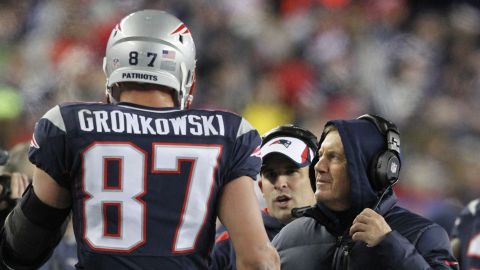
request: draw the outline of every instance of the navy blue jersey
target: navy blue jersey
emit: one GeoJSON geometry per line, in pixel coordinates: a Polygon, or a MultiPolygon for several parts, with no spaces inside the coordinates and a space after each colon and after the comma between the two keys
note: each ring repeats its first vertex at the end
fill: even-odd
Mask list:
{"type": "Polygon", "coordinates": [[[259,171],[261,160],[255,153],[261,141],[257,131],[245,120],[237,115],[222,111],[159,109],[130,104],[75,103],[55,106],[37,122],[29,153],[30,161],[46,172],[60,185],[71,191],[74,228],[78,246],[79,263],[77,268],[85,269],[206,269],[214,240],[217,205],[222,187],[230,181],[241,176],[248,176],[255,179],[259,171]]]}
{"type": "Polygon", "coordinates": [[[469,270],[480,269],[480,199],[476,199],[468,204],[468,206],[464,208],[455,222],[455,224],[451,234],[452,238],[459,238],[461,243],[461,254],[459,260],[460,268],[463,270],[469,270]]]}

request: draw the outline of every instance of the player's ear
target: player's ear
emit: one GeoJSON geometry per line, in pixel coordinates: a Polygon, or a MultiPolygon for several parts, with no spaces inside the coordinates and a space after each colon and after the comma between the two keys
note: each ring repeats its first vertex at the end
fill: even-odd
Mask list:
{"type": "Polygon", "coordinates": [[[260,189],[262,192],[263,194],[262,184],[262,180],[260,179],[256,182],[258,182],[258,185],[260,189]]]}

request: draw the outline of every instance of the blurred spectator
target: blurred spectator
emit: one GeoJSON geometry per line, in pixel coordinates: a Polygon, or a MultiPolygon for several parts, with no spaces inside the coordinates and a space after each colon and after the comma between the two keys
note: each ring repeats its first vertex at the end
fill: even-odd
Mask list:
{"type": "MultiPolygon", "coordinates": [[[[3,167],[0,173],[0,194],[3,194],[3,186],[2,184],[4,179],[10,179],[11,183],[10,194],[10,199],[4,201],[0,195],[0,221],[3,226],[6,216],[13,208],[15,201],[21,197],[26,188],[30,184],[33,174],[34,166],[28,159],[29,143],[21,143],[14,146],[9,152],[8,162],[3,167]]],[[[62,240],[55,250],[52,256],[46,264],[39,269],[43,270],[75,270],[74,266],[78,260],[76,253],[76,244],[71,221],[62,240]]]]}
{"type": "Polygon", "coordinates": [[[14,207],[31,181],[30,175],[26,174],[29,172],[27,167],[16,166],[15,162],[22,151],[18,151],[19,147],[14,147],[10,153],[4,150],[0,149],[0,223],[2,228],[8,214],[14,207]],[[26,171],[22,171],[25,167],[26,171]]]}
{"type": "Polygon", "coordinates": [[[32,178],[33,174],[34,165],[29,162],[28,157],[29,143],[19,143],[13,147],[9,152],[9,158],[7,162],[4,167],[4,172],[9,172],[11,173],[16,172],[20,172],[25,175],[30,179],[32,178]]]}
{"type": "Polygon", "coordinates": [[[22,109],[22,98],[19,94],[16,89],[6,86],[2,86],[0,80],[0,125],[2,128],[2,132],[0,132],[0,146],[6,147],[10,145],[11,141],[13,141],[13,137],[18,125],[20,124],[17,119],[21,113],[22,109]]]}
{"type": "Polygon", "coordinates": [[[294,120],[294,113],[293,108],[287,106],[282,98],[281,94],[283,91],[281,84],[270,75],[259,79],[253,100],[246,106],[242,114],[259,132],[261,134],[265,133],[272,128],[283,124],[290,123],[294,120]]]}

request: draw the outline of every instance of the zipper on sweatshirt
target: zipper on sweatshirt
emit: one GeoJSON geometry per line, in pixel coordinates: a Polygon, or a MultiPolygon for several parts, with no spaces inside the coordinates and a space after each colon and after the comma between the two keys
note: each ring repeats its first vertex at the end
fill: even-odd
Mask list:
{"type": "Polygon", "coordinates": [[[349,238],[344,239],[344,236],[338,236],[337,239],[336,244],[336,248],[332,264],[332,269],[337,270],[348,270],[349,268],[349,258],[351,250],[353,243],[351,239],[349,238]]]}
{"type": "Polygon", "coordinates": [[[348,270],[349,268],[349,259],[350,251],[351,247],[349,243],[346,244],[348,245],[343,246],[343,252],[341,260],[342,267],[340,268],[343,270],[348,270]]]}

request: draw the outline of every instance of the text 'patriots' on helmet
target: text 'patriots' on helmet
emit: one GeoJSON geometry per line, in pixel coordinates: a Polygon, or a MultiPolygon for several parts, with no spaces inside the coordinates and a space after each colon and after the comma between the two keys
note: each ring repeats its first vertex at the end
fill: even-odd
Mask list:
{"type": "Polygon", "coordinates": [[[176,90],[179,105],[181,109],[188,107],[193,98],[193,88],[195,77],[195,45],[190,32],[184,23],[174,16],[166,12],[157,10],[142,10],[130,14],[123,18],[120,23],[115,26],[110,35],[107,45],[103,64],[103,68],[107,78],[107,92],[113,84],[121,82],[135,82],[156,84],[166,86],[176,90]]]}

